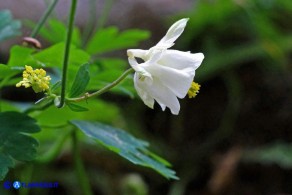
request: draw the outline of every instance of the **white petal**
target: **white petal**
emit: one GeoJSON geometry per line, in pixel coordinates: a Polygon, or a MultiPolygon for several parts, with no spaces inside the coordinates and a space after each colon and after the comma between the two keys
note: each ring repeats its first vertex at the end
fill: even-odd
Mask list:
{"type": "Polygon", "coordinates": [[[145,104],[146,105],[151,108],[153,109],[154,105],[154,100],[147,92],[142,89],[143,88],[143,84],[142,86],[141,84],[141,81],[139,79],[139,75],[136,73],[135,72],[134,79],[134,86],[138,94],[145,104]],[[141,89],[141,85],[142,87],[141,89]]]}
{"type": "Polygon", "coordinates": [[[174,42],[182,33],[183,32],[188,20],[189,20],[188,18],[184,18],[174,23],[169,29],[166,34],[158,43],[155,47],[167,48],[169,48],[174,45],[174,42]]]}
{"type": "Polygon", "coordinates": [[[135,57],[143,59],[145,62],[147,59],[147,55],[149,51],[148,50],[134,49],[128,49],[127,52],[128,57],[133,58],[135,57]]]}
{"type": "Polygon", "coordinates": [[[193,54],[189,52],[184,52],[176,50],[166,50],[163,54],[158,62],[160,64],[173,68],[180,70],[192,67],[195,70],[200,66],[204,58],[204,55],[201,53],[197,53],[193,54]]]}
{"type": "Polygon", "coordinates": [[[152,66],[147,69],[150,73],[153,78],[158,79],[161,83],[163,85],[170,89],[176,96],[180,98],[184,98],[186,95],[190,87],[193,80],[193,78],[195,74],[195,69],[191,68],[180,70],[175,69],[170,67],[159,65],[161,64],[157,64],[154,66],[152,66]]]}
{"type": "Polygon", "coordinates": [[[130,57],[129,56],[128,61],[131,66],[135,71],[140,73],[145,72],[145,71],[142,65],[138,64],[137,60],[134,58],[130,57]]]}
{"type": "Polygon", "coordinates": [[[153,64],[157,62],[159,60],[160,60],[166,50],[165,51],[163,50],[151,50],[151,52],[147,55],[149,55],[149,59],[147,63],[149,64],[153,64]]]}
{"type": "Polygon", "coordinates": [[[177,98],[173,92],[161,83],[158,79],[154,79],[152,85],[148,85],[148,84],[139,80],[136,80],[136,85],[139,90],[143,91],[144,95],[142,98],[138,91],[138,93],[146,105],[148,105],[146,101],[146,97],[148,98],[149,96],[153,98],[158,102],[163,110],[166,108],[164,107],[169,107],[172,113],[173,114],[177,115],[179,113],[180,107],[179,102],[177,98]],[[145,92],[148,95],[148,96],[145,96],[145,92]]]}

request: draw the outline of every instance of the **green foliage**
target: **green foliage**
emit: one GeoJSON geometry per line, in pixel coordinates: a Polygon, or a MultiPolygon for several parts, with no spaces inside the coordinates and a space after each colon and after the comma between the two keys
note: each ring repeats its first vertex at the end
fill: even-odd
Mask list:
{"type": "Polygon", "coordinates": [[[62,126],[66,125],[68,121],[76,119],[81,120],[96,120],[101,122],[110,123],[115,122],[113,121],[119,120],[120,116],[120,109],[115,104],[98,99],[88,99],[87,103],[86,101],[85,101],[78,103],[78,105],[83,107],[87,107],[90,109],[86,112],[75,112],[71,111],[68,107],[65,107],[61,109],[59,109],[55,107],[51,107],[43,111],[36,116],[35,117],[38,122],[39,126],[62,126]]]}
{"type": "Polygon", "coordinates": [[[13,160],[6,155],[1,152],[0,155],[0,181],[4,179],[9,170],[10,167],[11,169],[14,165],[14,164],[13,160]]]}
{"type": "MultiPolygon", "coordinates": [[[[62,67],[64,50],[65,44],[63,43],[58,43],[39,52],[35,52],[35,50],[34,49],[16,45],[11,48],[10,53],[10,57],[7,65],[12,66],[24,67],[24,65],[30,65],[36,67],[62,67]]],[[[71,52],[69,60],[70,65],[79,65],[89,61],[90,57],[87,53],[82,50],[78,49],[74,46],[72,44],[71,48],[71,52]]]]}
{"type": "Polygon", "coordinates": [[[31,58],[31,54],[35,51],[34,49],[21,46],[17,45],[16,45],[12,47],[10,51],[10,55],[9,60],[7,65],[12,66],[24,66],[26,61],[27,61],[31,58]]]}
{"type": "MultiPolygon", "coordinates": [[[[88,44],[85,49],[88,53],[93,54],[99,54],[116,50],[120,49],[124,49],[137,46],[139,42],[149,38],[150,36],[149,31],[136,29],[132,29],[121,32],[115,27],[109,27],[107,28],[99,29],[88,42],[88,44]]],[[[54,19],[50,19],[47,23],[48,23],[46,27],[41,29],[40,34],[45,39],[54,44],[65,41],[66,29],[66,25],[62,22],[58,20],[54,19]]],[[[80,30],[75,26],[72,37],[72,44],[73,44],[79,47],[82,45],[81,42],[80,30]]],[[[31,22],[28,26],[34,26],[31,22]]]]}
{"type": "MultiPolygon", "coordinates": [[[[35,68],[45,68],[48,74],[52,78],[49,91],[35,103],[26,104],[25,109],[20,109],[12,103],[1,100],[0,124],[4,124],[0,128],[0,179],[4,178],[10,168],[14,166],[14,160],[23,161],[30,161],[35,159],[36,155],[37,139],[44,143],[53,143],[56,139],[56,132],[59,136],[58,130],[67,130],[73,126],[68,124],[69,121],[84,132],[87,136],[91,136],[107,148],[115,152],[135,164],[151,168],[168,178],[177,179],[174,171],[169,168],[170,164],[166,161],[148,150],[148,143],[135,138],[129,134],[118,129],[98,123],[84,122],[90,120],[108,123],[114,123],[123,121],[119,106],[100,99],[92,99],[77,103],[68,101],[65,107],[60,109],[52,106],[54,99],[60,99],[61,73],[63,65],[66,36],[67,27],[60,21],[52,19],[46,22],[46,26],[41,29],[40,36],[53,44],[46,48],[36,49],[25,46],[15,45],[11,47],[8,63],[0,65],[0,88],[9,85],[14,85],[21,80],[21,74],[26,64],[35,68]],[[39,132],[41,128],[46,131],[31,136],[28,134],[39,132]],[[22,111],[30,115],[19,113],[22,111]]],[[[150,32],[143,30],[132,29],[120,32],[116,27],[111,27],[100,29],[90,38],[86,38],[89,44],[82,43],[79,29],[75,26],[70,48],[67,86],[71,86],[67,92],[69,98],[74,98],[83,95],[87,91],[96,91],[111,83],[123,74],[128,65],[125,59],[101,57],[104,53],[138,46],[139,42],[149,38],[150,32]]],[[[0,41],[7,38],[18,34],[19,22],[13,21],[8,11],[0,12],[0,41]]],[[[111,91],[118,94],[124,94],[134,97],[133,77],[129,76],[111,91]]],[[[66,137],[72,134],[66,133],[53,151],[47,153],[57,155],[66,137]]],[[[41,151],[45,151],[51,147],[45,146],[41,151]]]]}
{"type": "Polygon", "coordinates": [[[11,13],[9,10],[4,10],[0,11],[0,41],[1,41],[5,40],[14,36],[20,35],[21,34],[19,30],[21,26],[21,25],[20,21],[16,20],[13,20],[11,13]]]}
{"type": "Polygon", "coordinates": [[[77,120],[72,120],[71,123],[84,132],[88,136],[93,138],[110,150],[118,154],[133,163],[139,165],[151,168],[167,178],[178,179],[175,175],[174,171],[165,166],[169,166],[169,163],[165,164],[166,160],[159,160],[162,158],[153,158],[153,156],[148,156],[149,152],[147,148],[148,147],[148,143],[144,141],[138,139],[129,134],[122,130],[106,125],[96,122],[92,122],[77,120]]]}
{"type": "Polygon", "coordinates": [[[57,91],[61,86],[61,80],[58,81],[51,86],[50,89],[52,93],[57,93],[57,91]]]}
{"type": "Polygon", "coordinates": [[[95,34],[89,42],[86,48],[86,51],[91,54],[100,54],[102,53],[120,49],[124,49],[137,46],[139,42],[148,38],[149,38],[150,34],[148,31],[142,30],[131,29],[120,33],[116,27],[110,27],[102,29],[101,29],[95,33],[95,34]]]}
{"type": "MultiPolygon", "coordinates": [[[[48,41],[53,44],[56,44],[60,42],[65,42],[66,35],[67,29],[66,25],[62,22],[56,19],[51,19],[47,21],[47,25],[43,28],[40,31],[40,36],[41,36],[48,41]]],[[[78,28],[76,26],[73,31],[72,38],[72,44],[73,44],[79,47],[81,46],[81,41],[80,32],[78,28]]],[[[30,23],[27,24],[29,25],[32,29],[35,24],[30,22],[30,23]]]]}
{"type": "Polygon", "coordinates": [[[81,65],[79,69],[72,85],[71,89],[69,93],[69,97],[74,98],[72,97],[76,97],[82,94],[85,90],[88,84],[90,79],[89,72],[89,65],[90,64],[86,63],[82,65],[81,65]]]}
{"type": "MultiPolygon", "coordinates": [[[[96,60],[94,64],[92,64],[90,73],[90,77],[91,79],[89,83],[88,88],[89,90],[93,90],[100,89],[106,85],[109,84],[120,76],[128,65],[126,61],[122,59],[114,58],[101,58],[97,60],[96,60]]],[[[125,79],[124,79],[122,83],[110,90],[113,92],[118,94],[127,95],[131,97],[132,98],[134,97],[135,91],[133,83],[133,77],[129,76],[125,79]]]]}
{"type": "Polygon", "coordinates": [[[78,112],[84,112],[89,110],[89,109],[82,106],[80,106],[76,104],[69,102],[65,104],[69,106],[68,107],[73,111],[78,112]]]}
{"type": "Polygon", "coordinates": [[[265,146],[263,146],[259,148],[251,150],[247,150],[244,154],[244,160],[248,162],[257,162],[263,164],[276,164],[286,169],[291,169],[292,167],[292,152],[291,154],[292,148],[292,143],[276,142],[265,146]]]}
{"type": "Polygon", "coordinates": [[[2,180],[5,176],[8,171],[9,167],[13,167],[13,159],[20,161],[29,161],[33,160],[36,156],[36,148],[38,145],[38,141],[28,135],[28,134],[35,133],[40,131],[39,127],[34,119],[18,112],[2,112],[0,115],[0,165],[0,180],[2,180]]]}
{"type": "MultiPolygon", "coordinates": [[[[59,43],[54,45],[53,45],[33,55],[32,56],[33,62],[32,60],[30,64],[35,63],[33,64],[39,65],[43,65],[47,67],[57,67],[61,68],[63,64],[63,59],[65,43],[59,43]]],[[[73,45],[71,45],[69,61],[69,64],[74,66],[78,66],[89,61],[90,57],[86,52],[80,49],[73,45]]]]}

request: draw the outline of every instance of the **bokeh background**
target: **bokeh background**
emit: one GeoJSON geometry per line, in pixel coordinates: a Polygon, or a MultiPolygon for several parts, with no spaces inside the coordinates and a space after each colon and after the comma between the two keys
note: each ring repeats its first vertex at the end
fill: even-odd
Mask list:
{"type": "MultiPolygon", "coordinates": [[[[194,99],[181,99],[181,110],[178,116],[172,116],[169,110],[162,112],[157,104],[153,110],[146,107],[139,98],[134,99],[114,94],[105,95],[101,97],[119,106],[119,124],[123,124],[131,133],[150,142],[151,149],[171,162],[181,180],[175,181],[167,180],[156,173],[143,167],[137,167],[127,162],[118,156],[99,147],[97,148],[85,142],[82,146],[82,155],[91,185],[95,193],[103,195],[126,194],[157,194],[180,195],[239,194],[246,195],[269,194],[292,194],[292,69],[292,0],[168,0],[123,0],[109,1],[79,0],[76,23],[82,30],[88,22],[88,10],[95,10],[96,20],[91,21],[95,26],[104,8],[109,5],[109,16],[104,22],[104,26],[115,25],[121,29],[138,28],[149,30],[152,34],[151,40],[144,41],[140,47],[146,49],[152,46],[162,37],[173,22],[184,17],[190,18],[184,33],[178,40],[174,48],[195,53],[200,52],[204,53],[205,59],[196,73],[195,81],[201,84],[200,94],[194,99]]],[[[73,169],[70,151],[66,150],[50,165],[34,166],[33,176],[34,180],[45,179],[59,182],[60,188],[41,192],[49,194],[81,194],[73,169]]],[[[37,21],[44,11],[47,4],[43,1],[21,0],[0,1],[0,9],[10,9],[16,19],[37,21]]],[[[61,20],[65,21],[70,3],[69,0],[59,2],[54,15],[61,20]]],[[[18,40],[14,39],[4,42],[0,47],[1,63],[8,59],[9,47],[18,40]]],[[[8,176],[16,179],[23,167],[19,167],[8,176]]],[[[113,53],[126,59],[125,50],[113,53]]],[[[23,27],[23,35],[29,34],[30,28],[23,27]]],[[[32,190],[32,194],[40,193],[32,190]]]]}

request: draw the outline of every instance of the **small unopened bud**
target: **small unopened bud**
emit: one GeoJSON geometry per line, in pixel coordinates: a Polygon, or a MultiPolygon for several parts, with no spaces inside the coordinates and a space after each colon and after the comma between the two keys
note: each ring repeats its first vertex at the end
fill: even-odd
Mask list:
{"type": "Polygon", "coordinates": [[[24,37],[23,40],[23,44],[26,44],[34,47],[40,49],[42,46],[40,42],[36,39],[31,37],[24,37]]]}

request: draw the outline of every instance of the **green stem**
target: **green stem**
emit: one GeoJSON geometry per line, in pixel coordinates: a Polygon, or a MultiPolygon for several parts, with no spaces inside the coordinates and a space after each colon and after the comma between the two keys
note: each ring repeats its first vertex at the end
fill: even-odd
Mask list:
{"type": "Polygon", "coordinates": [[[45,13],[38,22],[38,23],[33,30],[30,36],[31,37],[36,37],[36,36],[41,28],[56,5],[58,1],[59,0],[52,0],[54,1],[50,4],[45,13]]]}
{"type": "Polygon", "coordinates": [[[117,85],[131,73],[135,71],[134,70],[133,68],[130,68],[124,72],[120,77],[113,82],[107,85],[103,88],[93,93],[89,94],[87,93],[86,95],[76,98],[69,98],[65,100],[73,102],[78,102],[89,98],[91,97],[100,95],[106,92],[117,85]]]}
{"type": "MultiPolygon", "coordinates": [[[[22,167],[20,177],[22,182],[23,181],[31,181],[32,179],[33,174],[34,166],[33,164],[28,164],[24,167],[22,167]]],[[[29,195],[30,193],[30,188],[21,188],[23,189],[19,190],[19,195],[29,195]]]]}
{"type": "Polygon", "coordinates": [[[71,130],[67,131],[58,138],[58,139],[55,143],[53,147],[46,153],[42,156],[38,157],[35,161],[37,163],[48,163],[52,161],[59,155],[61,150],[62,150],[64,144],[68,137],[72,134],[73,130],[72,128],[71,130]]]}
{"type": "Polygon", "coordinates": [[[82,42],[83,47],[85,47],[92,33],[94,28],[95,28],[96,11],[96,1],[98,0],[90,0],[89,5],[89,14],[88,21],[85,27],[83,35],[83,44],[82,42]]]}
{"type": "Polygon", "coordinates": [[[104,25],[107,19],[111,8],[113,3],[113,0],[106,0],[105,3],[104,10],[103,8],[101,16],[98,21],[97,28],[99,29],[103,28],[104,25]]]}
{"type": "Polygon", "coordinates": [[[28,114],[32,112],[37,111],[44,110],[48,108],[52,105],[53,105],[53,101],[49,102],[45,104],[40,106],[38,105],[34,106],[30,108],[29,108],[22,113],[27,114],[28,114]]]}
{"type": "Polygon", "coordinates": [[[74,26],[74,22],[75,14],[76,10],[77,0],[72,0],[72,2],[70,12],[68,28],[65,47],[64,56],[62,78],[62,82],[61,95],[60,104],[56,107],[60,108],[63,107],[65,103],[66,87],[68,63],[69,59],[70,47],[72,36],[74,26]]]}
{"type": "Polygon", "coordinates": [[[72,149],[74,161],[75,170],[79,181],[78,182],[82,190],[84,195],[91,195],[94,193],[92,193],[89,181],[86,175],[85,169],[81,158],[80,155],[80,151],[77,134],[76,130],[71,134],[72,136],[72,149]]]}

